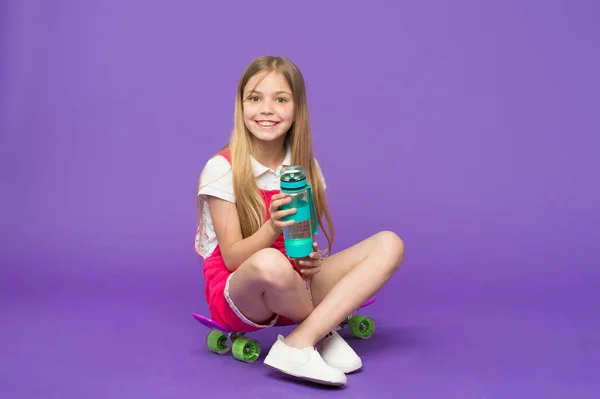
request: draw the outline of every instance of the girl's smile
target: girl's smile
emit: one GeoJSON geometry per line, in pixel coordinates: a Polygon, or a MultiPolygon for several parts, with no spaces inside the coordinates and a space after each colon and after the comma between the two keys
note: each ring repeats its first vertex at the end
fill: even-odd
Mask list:
{"type": "Polygon", "coordinates": [[[256,123],[259,127],[260,128],[266,130],[271,130],[280,122],[265,120],[257,120],[256,123]]]}

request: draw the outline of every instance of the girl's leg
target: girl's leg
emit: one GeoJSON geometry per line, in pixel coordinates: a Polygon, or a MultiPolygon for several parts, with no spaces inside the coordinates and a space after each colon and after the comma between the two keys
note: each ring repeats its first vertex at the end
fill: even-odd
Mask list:
{"type": "Polygon", "coordinates": [[[269,248],[259,251],[244,262],[232,275],[229,284],[229,296],[240,312],[248,319],[256,324],[263,325],[273,318],[274,314],[281,314],[296,323],[302,322],[314,308],[304,282],[291,266],[288,259],[279,251],[275,249],[269,248]]]}
{"type": "Polygon", "coordinates": [[[402,241],[395,233],[383,231],[339,253],[323,259],[321,271],[312,277],[311,289],[315,308],[304,321],[285,338],[285,342],[291,346],[301,348],[313,345],[338,325],[384,285],[399,267],[404,257],[404,245],[402,241]]]}
{"type": "MultiPolygon", "coordinates": [[[[260,325],[264,325],[273,318],[274,314],[280,314],[297,323],[302,322],[314,309],[304,281],[291,266],[288,259],[278,250],[269,248],[259,251],[242,264],[232,275],[229,282],[229,296],[236,308],[250,321],[260,325]]],[[[346,378],[343,372],[328,365],[322,358],[314,347],[302,348],[296,348],[286,345],[280,335],[264,360],[264,364],[288,374],[313,381],[327,384],[342,385],[346,383],[346,378]]]]}

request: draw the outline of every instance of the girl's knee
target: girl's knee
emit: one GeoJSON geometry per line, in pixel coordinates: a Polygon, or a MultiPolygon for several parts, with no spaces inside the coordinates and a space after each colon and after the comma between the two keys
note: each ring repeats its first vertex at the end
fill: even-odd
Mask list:
{"type": "Polygon", "coordinates": [[[286,289],[289,285],[293,283],[294,274],[295,272],[289,261],[279,250],[272,248],[269,248],[258,251],[255,255],[255,259],[252,263],[252,267],[256,276],[264,283],[274,288],[286,289]]]}
{"type": "Polygon", "coordinates": [[[398,260],[397,267],[399,267],[400,263],[403,259],[405,250],[405,245],[402,239],[395,233],[391,231],[382,231],[377,234],[378,239],[382,249],[383,249],[387,252],[392,256],[398,260]]]}

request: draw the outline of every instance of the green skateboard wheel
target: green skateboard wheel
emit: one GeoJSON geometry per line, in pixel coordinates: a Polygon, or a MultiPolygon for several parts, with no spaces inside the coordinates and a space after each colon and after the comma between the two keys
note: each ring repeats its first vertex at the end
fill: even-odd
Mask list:
{"type": "Polygon", "coordinates": [[[212,352],[219,354],[223,354],[228,353],[230,349],[227,345],[227,335],[219,330],[213,329],[207,334],[206,338],[206,342],[208,349],[212,352]]]}
{"type": "Polygon", "coordinates": [[[350,318],[349,323],[349,329],[352,335],[358,338],[362,339],[366,339],[370,338],[373,334],[375,330],[375,323],[372,318],[361,315],[355,315],[350,318]]]}
{"type": "Polygon", "coordinates": [[[233,342],[232,351],[234,358],[243,362],[251,363],[255,361],[259,358],[261,351],[260,345],[258,341],[250,339],[246,337],[239,337],[233,342]]]}

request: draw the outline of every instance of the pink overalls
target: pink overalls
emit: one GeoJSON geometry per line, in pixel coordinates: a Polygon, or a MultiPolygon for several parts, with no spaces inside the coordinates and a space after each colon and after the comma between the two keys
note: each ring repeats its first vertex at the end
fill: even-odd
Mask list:
{"type": "MultiPolygon", "coordinates": [[[[218,244],[212,254],[204,260],[203,270],[205,281],[205,294],[212,320],[216,321],[232,331],[241,332],[251,332],[275,325],[290,325],[294,323],[285,317],[278,315],[272,319],[268,325],[258,325],[246,319],[237,309],[231,300],[228,295],[228,284],[231,273],[226,267],[221,254],[218,244]]],[[[264,190],[260,189],[260,193],[264,200],[266,220],[270,218],[268,210],[270,206],[272,196],[280,192],[277,190],[264,190]]],[[[285,255],[283,235],[279,235],[271,247],[280,251],[285,255]]],[[[218,155],[223,156],[231,164],[231,160],[229,150],[225,150],[218,155]]],[[[294,263],[290,258],[290,264],[301,277],[300,271],[295,267],[294,263]]],[[[309,291],[310,280],[305,280],[309,291]]]]}

